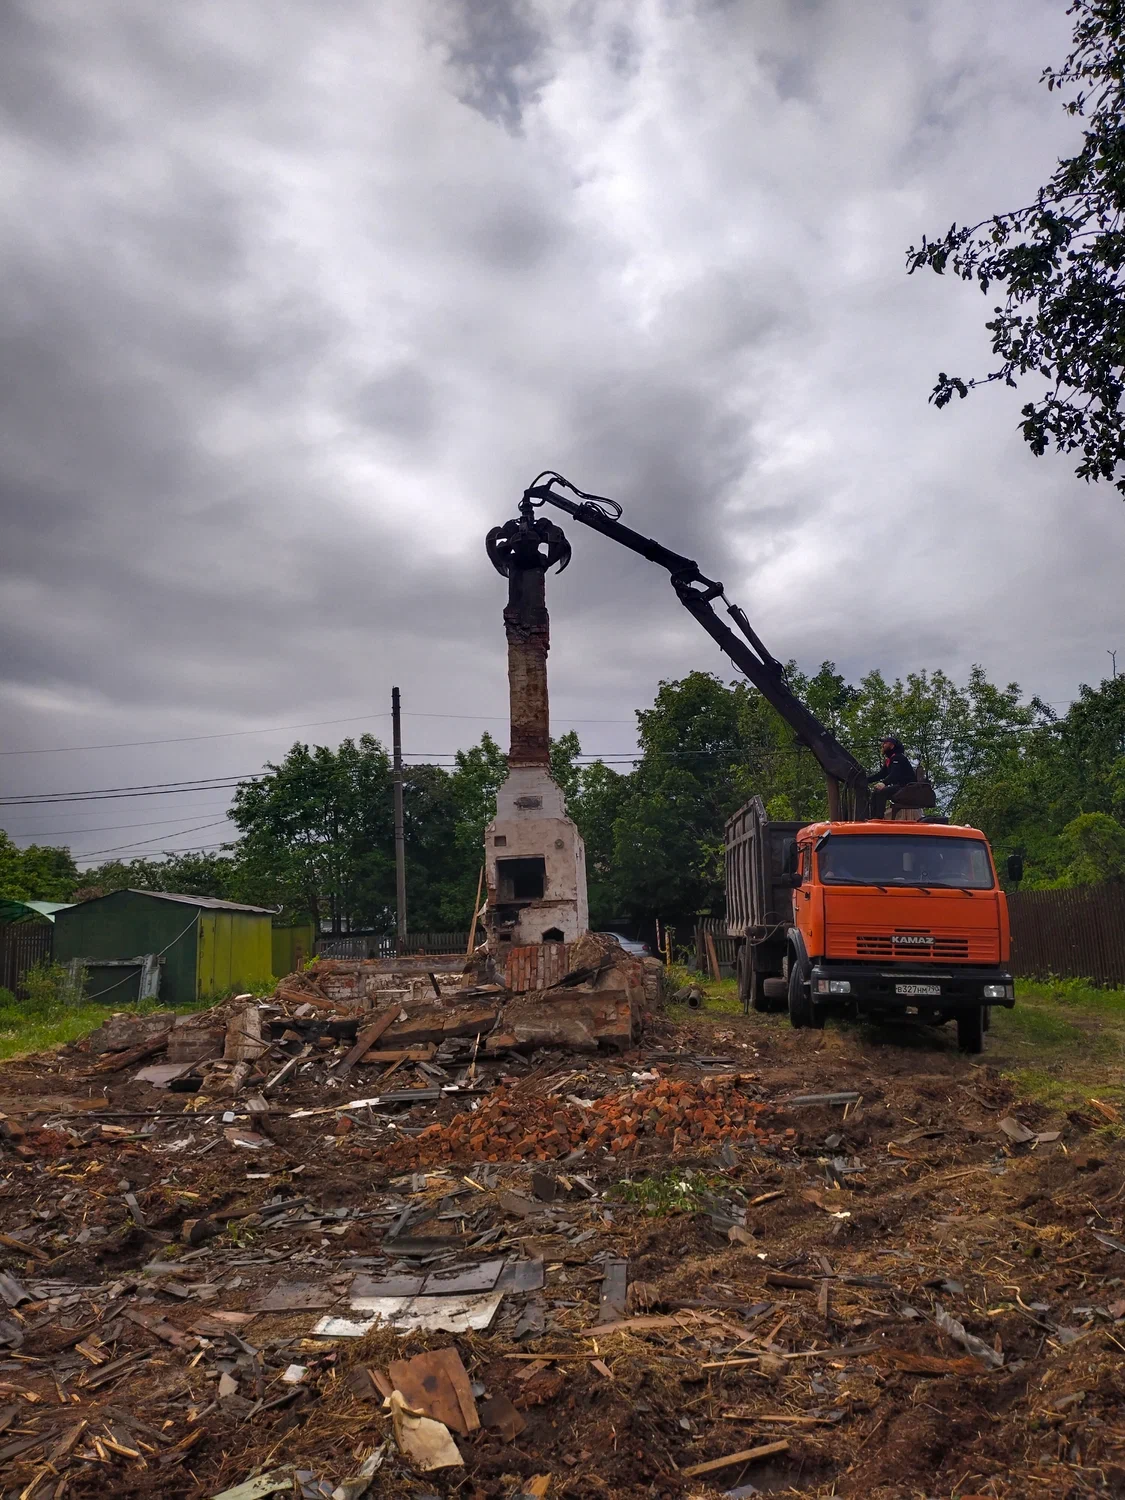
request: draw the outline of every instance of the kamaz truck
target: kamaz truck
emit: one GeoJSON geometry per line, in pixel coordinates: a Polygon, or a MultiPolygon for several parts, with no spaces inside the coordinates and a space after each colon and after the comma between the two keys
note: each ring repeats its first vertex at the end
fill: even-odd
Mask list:
{"type": "Polygon", "coordinates": [[[908,1018],[925,1025],[955,1021],[959,1046],[967,1052],[980,1052],[991,1006],[1013,1006],[1015,995],[1009,960],[1009,915],[986,838],[975,828],[921,820],[824,821],[807,824],[770,820],[757,796],[727,821],[725,845],[728,932],[736,938],[739,990],[747,1010],[787,1010],[795,1027],[822,1027],[828,1014],[850,1014],[882,1019],[908,1018]]]}

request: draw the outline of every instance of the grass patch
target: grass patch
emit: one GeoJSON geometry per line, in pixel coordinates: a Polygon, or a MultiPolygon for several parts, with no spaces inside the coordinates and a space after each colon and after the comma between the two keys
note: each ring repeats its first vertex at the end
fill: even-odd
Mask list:
{"type": "Polygon", "coordinates": [[[625,1180],[614,1185],[609,1192],[610,1198],[643,1208],[646,1213],[658,1217],[681,1213],[694,1213],[705,1207],[709,1198],[724,1185],[724,1179],[702,1173],[671,1171],[637,1180],[625,1180]]]}
{"type": "Polygon", "coordinates": [[[1016,1007],[1012,1010],[994,1009],[988,1050],[1003,1073],[1012,1080],[1023,1095],[1059,1109],[1080,1107],[1093,1097],[1116,1105],[1125,1104],[1125,1086],[1122,1082],[1122,1064],[1125,1060],[1125,989],[1100,989],[1083,981],[1057,980],[1048,982],[1018,981],[1016,1007]]]}
{"type": "Polygon", "coordinates": [[[669,1019],[681,1023],[690,1020],[742,1017],[743,1011],[742,1004],[738,996],[737,981],[733,978],[714,981],[681,965],[673,965],[667,976],[668,989],[671,993],[688,986],[695,986],[703,992],[702,1006],[694,1008],[684,1003],[669,1002],[665,1008],[669,1019]]]}
{"type": "Polygon", "coordinates": [[[6,1009],[0,1017],[0,1059],[6,1059],[23,1054],[45,1051],[73,1042],[102,1024],[111,1012],[106,1008],[89,1005],[74,1007],[64,1015],[51,1017],[22,1017],[6,1009]]]}

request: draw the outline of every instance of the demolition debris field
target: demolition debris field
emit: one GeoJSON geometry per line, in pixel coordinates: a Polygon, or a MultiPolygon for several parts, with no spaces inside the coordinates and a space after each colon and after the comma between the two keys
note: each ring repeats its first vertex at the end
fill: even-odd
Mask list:
{"type": "Polygon", "coordinates": [[[0,1482],[5,1496],[254,1496],[671,1497],[738,1495],[923,1497],[1112,1495],[1125,1488],[1125,1136],[1112,1096],[1056,1107],[1026,1096],[997,1069],[1001,1045],[965,1059],[944,1033],[792,1032],[784,1018],[650,1011],[641,1040],[618,1054],[542,1048],[488,1055],[471,1033],[398,1046],[362,1041],[369,1021],[288,992],[252,1021],[244,1004],[194,1016],[174,1043],[153,1017],[119,1019],[90,1042],[0,1065],[0,1482]]]}

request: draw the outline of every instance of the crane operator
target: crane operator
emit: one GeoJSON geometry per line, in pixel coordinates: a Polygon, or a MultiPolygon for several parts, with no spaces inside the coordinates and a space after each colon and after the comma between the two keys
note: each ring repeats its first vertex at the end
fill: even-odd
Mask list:
{"type": "Polygon", "coordinates": [[[871,818],[883,819],[887,804],[902,787],[917,781],[916,772],[908,757],[904,746],[900,740],[892,736],[885,736],[881,742],[881,749],[884,757],[882,766],[868,777],[869,783],[874,783],[871,805],[871,818]]]}

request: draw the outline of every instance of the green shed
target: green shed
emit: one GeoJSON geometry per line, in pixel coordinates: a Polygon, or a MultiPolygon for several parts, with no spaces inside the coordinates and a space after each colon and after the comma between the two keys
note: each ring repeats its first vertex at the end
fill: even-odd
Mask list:
{"type": "Polygon", "coordinates": [[[62,909],[55,914],[54,957],[59,963],[80,962],[88,971],[87,991],[91,999],[124,1004],[137,998],[144,955],[158,955],[160,970],[159,999],[173,1006],[267,986],[272,976],[272,910],[202,896],[124,889],[62,909]]]}

